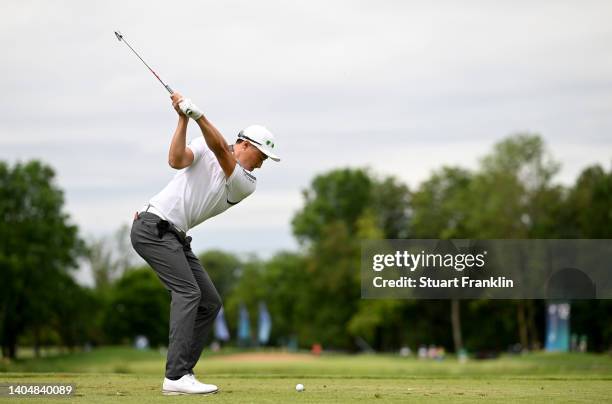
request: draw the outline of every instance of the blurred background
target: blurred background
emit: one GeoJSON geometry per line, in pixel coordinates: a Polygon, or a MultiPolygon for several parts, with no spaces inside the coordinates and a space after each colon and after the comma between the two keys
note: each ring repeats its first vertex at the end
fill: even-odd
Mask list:
{"type": "MultiPolygon", "coordinates": [[[[2,3],[0,39],[4,55],[0,70],[0,250],[0,338],[3,358],[114,345],[161,348],[167,344],[169,296],[152,271],[134,254],[129,243],[129,228],[133,214],[174,175],[167,163],[167,149],[177,119],[166,92],[112,32],[118,29],[170,86],[192,98],[231,143],[241,128],[253,123],[265,124],[276,134],[281,163],[266,162],[258,175],[258,190],[253,197],[193,230],[193,247],[224,299],[224,313],[209,341],[215,347],[281,347],[291,350],[358,352],[390,352],[434,358],[447,352],[474,357],[544,350],[609,352],[612,347],[612,305],[607,299],[566,302],[468,300],[464,301],[360,300],[360,240],[384,238],[612,238],[612,53],[611,5],[607,2],[311,2],[183,2],[172,7],[144,2],[10,1],[2,3]],[[552,325],[564,334],[560,344],[549,341],[552,325]]],[[[187,137],[201,136],[192,124],[187,137]]]]}

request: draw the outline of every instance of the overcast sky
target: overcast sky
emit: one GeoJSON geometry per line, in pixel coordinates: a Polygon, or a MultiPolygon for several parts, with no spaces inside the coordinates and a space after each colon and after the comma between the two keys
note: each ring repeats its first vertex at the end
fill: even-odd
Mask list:
{"type": "MultiPolygon", "coordinates": [[[[58,185],[65,190],[66,208],[85,236],[101,236],[113,232],[167,183],[174,173],[167,163],[167,149],[177,120],[166,92],[127,47],[116,40],[113,31],[118,29],[170,86],[192,98],[230,142],[241,128],[253,123],[265,124],[276,134],[281,163],[266,162],[256,173],[259,187],[252,197],[192,231],[194,250],[220,248],[236,252],[258,252],[264,256],[278,250],[295,248],[289,220],[302,203],[301,192],[317,174],[333,168],[367,166],[382,175],[395,175],[413,187],[442,165],[473,167],[497,140],[519,131],[539,132],[563,167],[558,182],[571,183],[583,167],[599,162],[609,170],[612,157],[612,2],[606,1],[245,1],[194,1],[157,3],[149,1],[2,1],[0,14],[2,61],[0,65],[0,159],[12,162],[39,158],[56,169],[58,185]]],[[[200,135],[196,125],[189,126],[188,139],[200,135]]]]}

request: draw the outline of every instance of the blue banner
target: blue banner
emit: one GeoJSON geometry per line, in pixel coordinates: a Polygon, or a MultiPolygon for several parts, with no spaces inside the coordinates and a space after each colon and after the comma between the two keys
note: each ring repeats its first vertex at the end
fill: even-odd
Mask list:
{"type": "Polygon", "coordinates": [[[266,304],[263,302],[259,302],[259,315],[258,334],[258,338],[259,344],[264,345],[268,343],[270,335],[272,323],[271,321],[271,317],[269,313],[266,304]]]}
{"type": "Polygon", "coordinates": [[[546,351],[551,352],[566,352],[569,350],[570,342],[570,326],[569,322],[570,318],[570,304],[567,302],[556,302],[547,304],[547,318],[546,341],[546,351]]]}
{"type": "Polygon", "coordinates": [[[227,341],[230,339],[230,335],[228,329],[224,314],[224,309],[222,306],[215,320],[214,325],[214,334],[216,339],[222,341],[227,341]]]}
{"type": "Polygon", "coordinates": [[[249,314],[244,304],[241,304],[239,309],[238,328],[238,337],[239,343],[248,345],[251,341],[251,334],[250,327],[249,314]]]}

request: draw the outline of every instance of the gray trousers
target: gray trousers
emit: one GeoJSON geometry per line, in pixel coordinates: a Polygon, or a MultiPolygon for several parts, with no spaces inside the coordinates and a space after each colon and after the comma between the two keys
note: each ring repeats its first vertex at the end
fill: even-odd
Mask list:
{"type": "Polygon", "coordinates": [[[142,212],[135,218],[131,231],[131,242],[136,251],[153,269],[163,284],[171,293],[169,341],[165,374],[167,378],[177,379],[191,372],[199,359],[204,346],[205,338],[210,330],[222,304],[221,299],[210,278],[191,249],[188,242],[182,243],[174,232],[166,232],[160,237],[157,224],[161,219],[152,213],[142,212]]]}

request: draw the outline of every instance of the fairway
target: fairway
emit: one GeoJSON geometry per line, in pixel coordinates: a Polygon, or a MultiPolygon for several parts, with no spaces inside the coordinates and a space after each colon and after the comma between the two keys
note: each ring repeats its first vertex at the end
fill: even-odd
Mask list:
{"type": "MultiPolygon", "coordinates": [[[[126,348],[104,348],[89,352],[0,365],[0,382],[35,383],[76,383],[76,395],[69,400],[76,403],[99,403],[112,401],[118,403],[194,402],[204,400],[221,403],[234,402],[351,402],[356,400],[383,402],[472,402],[476,400],[486,402],[608,402],[612,393],[612,360],[609,356],[585,354],[547,354],[541,353],[482,361],[471,360],[462,365],[452,358],[439,362],[385,355],[333,355],[316,357],[306,354],[287,354],[280,352],[231,352],[213,355],[206,351],[195,372],[202,380],[219,385],[221,390],[217,395],[203,397],[197,396],[166,397],[159,394],[164,364],[164,357],[157,351],[137,351],[126,348]],[[296,383],[304,383],[306,391],[299,393],[294,390],[296,383]]],[[[3,397],[0,402],[17,402],[19,399],[3,397]]]]}

